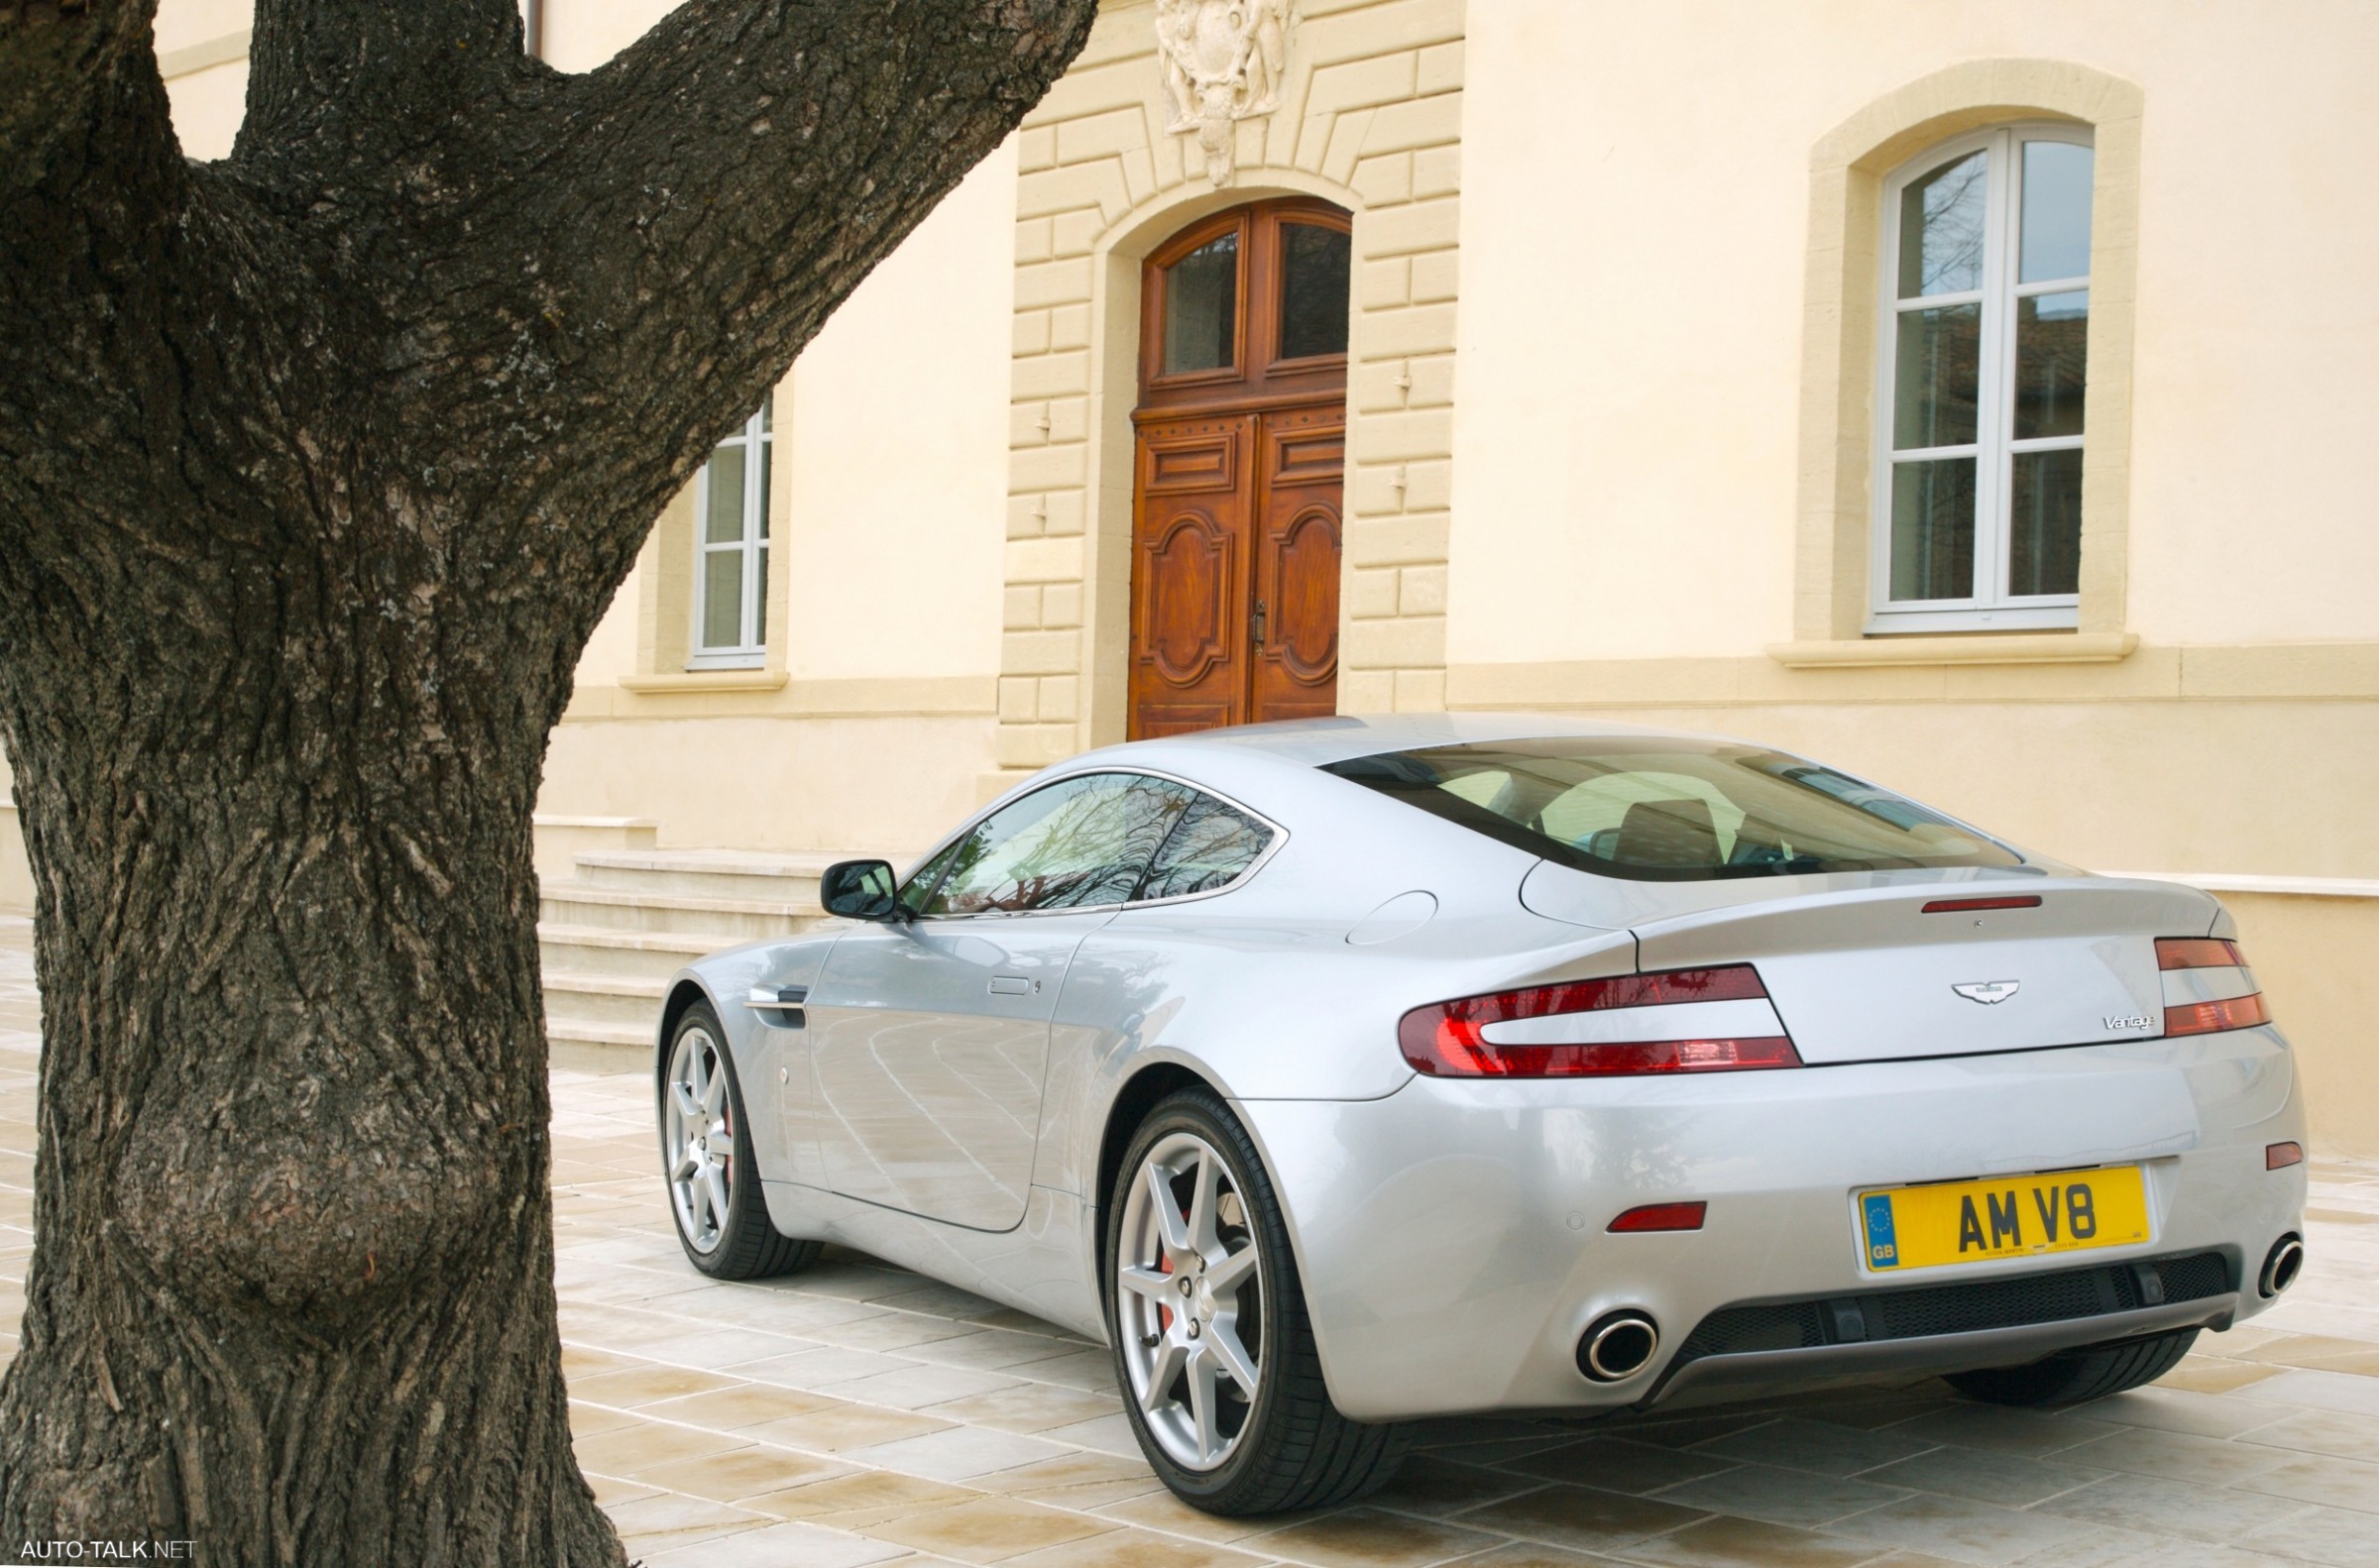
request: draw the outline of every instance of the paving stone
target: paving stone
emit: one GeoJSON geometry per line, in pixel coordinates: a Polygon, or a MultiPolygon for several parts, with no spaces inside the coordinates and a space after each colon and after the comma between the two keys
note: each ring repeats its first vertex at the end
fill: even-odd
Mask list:
{"type": "Polygon", "coordinates": [[[2106,1472],[2067,1462],[2064,1456],[2047,1460],[1987,1449],[1945,1445],[1865,1473],[1861,1479],[2024,1509],[2101,1478],[2106,1472]]]}
{"type": "Polygon", "coordinates": [[[646,1568],[859,1568],[909,1556],[903,1546],[801,1523],[780,1523],[754,1528],[658,1553],[646,1561],[646,1568]]]}
{"type": "Polygon", "coordinates": [[[2135,1475],[2111,1476],[2042,1504],[2039,1511],[2092,1522],[2217,1543],[2229,1541],[2292,1516],[2302,1509],[2293,1501],[2223,1487],[2199,1485],[2135,1475]]]}
{"type": "Polygon", "coordinates": [[[2379,1517],[2355,1511],[2320,1507],[2307,1509],[2282,1522],[2241,1538],[2232,1544],[2248,1549],[2307,1559],[2335,1568],[2368,1568],[2379,1561],[2379,1517]]]}
{"type": "Polygon", "coordinates": [[[1756,1462],[1844,1478],[1921,1453],[1930,1445],[1922,1439],[1894,1430],[1875,1431],[1819,1420],[1786,1418],[1699,1445],[1696,1454],[1756,1462]]]}
{"type": "Polygon", "coordinates": [[[1546,1484],[1538,1477],[1449,1461],[1429,1452],[1409,1457],[1395,1480],[1372,1500],[1378,1506],[1401,1512],[1434,1516],[1451,1514],[1515,1496],[1546,1484]]]}
{"type": "Polygon", "coordinates": [[[1442,1521],[1422,1520],[1366,1507],[1300,1522],[1258,1536],[1243,1543],[1244,1550],[1317,1568],[1418,1568],[1464,1556],[1500,1544],[1497,1536],[1442,1521]]]}
{"type": "Polygon", "coordinates": [[[2116,1433],[2062,1452],[2059,1459],[2099,1471],[2120,1471],[2181,1481],[2219,1484],[2281,1467],[2288,1462],[2285,1452],[2265,1446],[2247,1445],[2168,1431],[2135,1429],[2116,1433]]]}
{"type": "Polygon", "coordinates": [[[1624,1548],[1627,1560],[1666,1568],[1738,1568],[1755,1563],[1763,1568],[1856,1568],[1870,1561],[1875,1553],[1873,1545],[1834,1535],[1733,1517],[1716,1517],[1624,1548]]]}
{"type": "Polygon", "coordinates": [[[1642,1495],[1731,1469],[1739,1461],[1702,1451],[1680,1451],[1614,1438],[1598,1438],[1536,1453],[1516,1460],[1506,1468],[1546,1480],[1571,1482],[1610,1491],[1642,1495]]]}
{"type": "Polygon", "coordinates": [[[2037,1512],[2011,1510],[1970,1500],[1922,1494],[1841,1519],[1833,1526],[1834,1532],[1988,1568],[2041,1554],[2065,1568],[2081,1568],[2086,1549],[2100,1532],[2089,1524],[2037,1512]]]}
{"type": "Polygon", "coordinates": [[[1701,1510],[1797,1527],[1814,1528],[1848,1516],[1907,1498],[1907,1490],[1865,1481],[1748,1463],[1726,1472],[1667,1489],[1660,1500],[1701,1510]]]}
{"type": "Polygon", "coordinates": [[[1454,1516],[1463,1524],[1584,1551],[1611,1551],[1703,1519],[1711,1511],[1568,1485],[1554,1484],[1454,1516]]]}
{"type": "Polygon", "coordinates": [[[1017,1499],[985,1496],[946,1508],[934,1509],[863,1526],[863,1534],[967,1562],[988,1563],[1034,1549],[1103,1534],[1110,1526],[1092,1517],[1017,1499]]]}

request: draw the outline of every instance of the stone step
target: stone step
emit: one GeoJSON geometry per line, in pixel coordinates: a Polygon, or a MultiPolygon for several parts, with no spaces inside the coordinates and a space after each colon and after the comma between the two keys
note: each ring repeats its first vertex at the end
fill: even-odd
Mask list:
{"type": "Polygon", "coordinates": [[[655,1045],[650,1032],[613,1026],[549,1020],[547,1026],[550,1060],[554,1065],[578,1070],[650,1072],[653,1068],[655,1045]]]}
{"type": "Polygon", "coordinates": [[[639,931],[544,922],[537,929],[544,973],[616,975],[641,979],[664,979],[689,963],[737,941],[700,934],[639,931]]]}
{"type": "Polygon", "coordinates": [[[648,1035],[656,1025],[667,982],[663,979],[610,974],[554,972],[543,977],[548,1020],[579,1024],[641,1029],[648,1035]]]}
{"type": "Polygon", "coordinates": [[[575,880],[585,885],[741,901],[815,902],[821,874],[829,865],[851,856],[838,852],[787,853],[721,849],[581,852],[576,857],[575,880]]]}
{"type": "Polygon", "coordinates": [[[541,923],[712,937],[719,948],[761,938],[793,936],[814,927],[826,917],[815,900],[730,899],[598,886],[574,881],[543,885],[540,917],[541,923]]]}

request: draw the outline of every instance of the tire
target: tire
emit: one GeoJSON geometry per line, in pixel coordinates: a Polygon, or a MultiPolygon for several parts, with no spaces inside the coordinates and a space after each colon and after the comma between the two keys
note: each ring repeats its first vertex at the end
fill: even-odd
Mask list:
{"type": "Polygon", "coordinates": [[[759,1172],[742,1131],[750,1125],[724,1030],[707,1002],[690,1007],[673,1031],[659,1083],[657,1114],[664,1178],[676,1232],[690,1263],[714,1279],[741,1281],[791,1274],[811,1265],[822,1251],[822,1243],[788,1238],[776,1231],[768,1218],[759,1172]]]}
{"type": "Polygon", "coordinates": [[[1118,1382],[1138,1443],[1160,1479],[1185,1503],[1212,1514],[1243,1515],[1337,1506],[1367,1495],[1392,1480],[1410,1443],[1410,1428],[1352,1422],[1329,1399],[1280,1204],[1251,1138],[1219,1098],[1204,1089],[1185,1089],[1161,1101],[1134,1133],[1110,1197],[1103,1250],[1106,1311],[1118,1382]],[[1169,1195],[1170,1220],[1160,1207],[1159,1188],[1169,1195]],[[1241,1375],[1252,1369],[1254,1389],[1248,1394],[1241,1375]]]}
{"type": "Polygon", "coordinates": [[[1945,1380],[1960,1393],[1974,1400],[2009,1406],[2044,1407],[2078,1404],[2141,1387],[2169,1373],[2190,1350],[2201,1330],[2194,1327],[2138,1338],[2064,1351],[2027,1365],[1947,1375],[1945,1380]]]}

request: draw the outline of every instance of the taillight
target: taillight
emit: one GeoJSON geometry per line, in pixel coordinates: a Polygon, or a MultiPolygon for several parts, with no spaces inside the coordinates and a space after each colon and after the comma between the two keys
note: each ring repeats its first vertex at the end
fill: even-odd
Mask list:
{"type": "Polygon", "coordinates": [[[1427,1075],[1523,1078],[1624,1075],[1800,1066],[1801,1062],[1753,966],[1734,965],[1561,983],[1458,999],[1415,1009],[1404,1016],[1399,1031],[1403,1054],[1416,1070],[1427,1075]]]}
{"type": "Polygon", "coordinates": [[[2219,938],[2165,938],[2155,942],[2164,994],[2165,1036],[2170,1038],[2253,1027],[2271,1023],[2271,1014],[2236,943],[2219,938]]]}

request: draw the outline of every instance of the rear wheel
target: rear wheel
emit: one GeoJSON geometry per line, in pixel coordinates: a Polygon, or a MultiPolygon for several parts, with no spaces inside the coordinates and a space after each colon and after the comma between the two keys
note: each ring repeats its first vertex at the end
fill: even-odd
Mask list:
{"type": "Polygon", "coordinates": [[[768,1219],[758,1172],[749,1152],[746,1110],[723,1030],[709,1005],[697,1003],[677,1023],[660,1088],[659,1125],[663,1166],[677,1231],[686,1254],[698,1270],[716,1279],[746,1280],[793,1273],[815,1261],[823,1244],[782,1237],[768,1219]]]}
{"type": "Polygon", "coordinates": [[[2056,1406],[2086,1402],[2144,1386],[2170,1372],[2186,1355],[2201,1331],[2193,1327],[2145,1337],[2064,1351],[2028,1365],[1952,1374],[1944,1380],[1971,1399],[2010,1406],[2056,1406]]]}
{"type": "Polygon", "coordinates": [[[1108,1208],[1109,1325],[1122,1390],[1137,1439],[1159,1477],[1185,1502],[1209,1512],[1238,1515],[1333,1506],[1366,1495],[1392,1479],[1408,1444],[1404,1429],[1348,1421],[1328,1399],[1280,1206],[1251,1140],[1219,1098],[1204,1090],[1186,1090],[1160,1102],[1133,1137],[1108,1208]]]}

